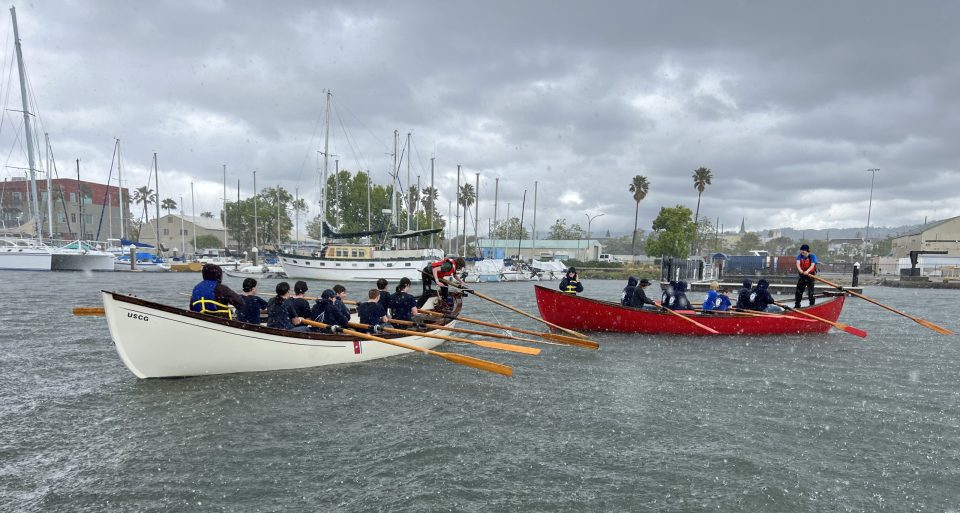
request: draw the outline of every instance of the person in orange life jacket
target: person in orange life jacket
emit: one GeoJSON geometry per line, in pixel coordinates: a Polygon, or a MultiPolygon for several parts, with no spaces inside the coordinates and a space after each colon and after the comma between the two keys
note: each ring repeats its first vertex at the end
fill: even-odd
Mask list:
{"type": "Polygon", "coordinates": [[[422,306],[428,298],[435,295],[432,286],[436,282],[439,286],[440,295],[448,304],[452,303],[447,286],[442,284],[441,279],[450,280],[451,278],[456,281],[461,288],[466,288],[466,286],[459,276],[459,272],[465,268],[466,264],[464,257],[458,257],[454,258],[447,258],[432,263],[422,269],[422,282],[423,292],[421,298],[418,302],[418,306],[422,306]]]}
{"type": "Polygon", "coordinates": [[[267,327],[299,331],[307,331],[310,327],[302,324],[302,318],[297,315],[290,301],[290,285],[286,282],[281,282],[277,284],[275,291],[277,295],[268,302],[268,316],[267,327]]]}
{"type": "Polygon", "coordinates": [[[332,327],[323,329],[312,327],[311,331],[337,332],[340,327],[346,327],[349,321],[349,315],[345,316],[335,302],[337,295],[335,291],[327,288],[322,293],[320,298],[316,300],[311,310],[311,316],[314,321],[320,322],[331,326],[332,327]]]}
{"type": "Polygon", "coordinates": [[[415,316],[419,315],[416,298],[408,293],[411,286],[411,280],[404,276],[400,281],[396,288],[396,292],[390,296],[391,303],[390,318],[395,319],[409,321],[413,321],[415,316]]]}
{"type": "Polygon", "coordinates": [[[774,300],[768,289],[770,283],[765,279],[760,279],[751,294],[751,310],[766,312],[782,312],[784,309],[776,305],[774,300]]]}
{"type": "Polygon", "coordinates": [[[368,301],[358,303],[357,310],[360,323],[370,326],[363,331],[370,333],[378,333],[382,332],[382,325],[386,324],[389,320],[383,306],[379,303],[380,293],[379,289],[370,289],[368,292],[368,301]]]}
{"type": "Polygon", "coordinates": [[[800,308],[802,298],[806,290],[810,306],[815,305],[814,288],[815,281],[811,276],[816,274],[818,261],[816,255],[810,252],[810,248],[807,244],[803,244],[797,257],[796,265],[799,275],[795,295],[795,308],[800,308]]]}
{"type": "Polygon", "coordinates": [[[225,309],[227,304],[231,304],[241,310],[245,304],[244,298],[222,283],[222,269],[217,265],[208,263],[203,265],[202,274],[203,280],[194,287],[188,308],[195,312],[220,310],[221,307],[207,303],[200,303],[201,300],[214,301],[223,304],[225,309]]]}
{"type": "Polygon", "coordinates": [[[267,302],[257,295],[257,280],[253,278],[246,278],[243,283],[242,287],[244,292],[243,296],[245,304],[243,308],[237,310],[237,320],[244,322],[260,325],[261,320],[261,312],[267,308],[267,302]]]}
{"type": "Polygon", "coordinates": [[[633,276],[629,276],[628,279],[627,284],[624,288],[621,295],[621,305],[628,306],[632,305],[633,295],[638,283],[637,278],[633,276]]]}
{"type": "Polygon", "coordinates": [[[566,275],[561,279],[558,289],[567,294],[575,295],[583,291],[583,286],[579,281],[577,272],[575,267],[570,267],[567,271],[566,275]]]}
{"type": "Polygon", "coordinates": [[[691,310],[692,308],[686,295],[687,283],[684,281],[677,281],[675,286],[673,295],[670,299],[670,303],[666,306],[673,310],[691,310]]]}
{"type": "Polygon", "coordinates": [[[294,285],[294,296],[288,300],[299,318],[310,318],[311,312],[310,302],[304,298],[304,294],[308,291],[308,287],[306,281],[297,281],[294,285]]]}
{"type": "Polygon", "coordinates": [[[645,288],[650,285],[650,280],[643,278],[634,290],[633,295],[630,302],[630,306],[641,308],[646,308],[647,305],[656,306],[656,302],[645,295],[644,287],[645,288]]]}

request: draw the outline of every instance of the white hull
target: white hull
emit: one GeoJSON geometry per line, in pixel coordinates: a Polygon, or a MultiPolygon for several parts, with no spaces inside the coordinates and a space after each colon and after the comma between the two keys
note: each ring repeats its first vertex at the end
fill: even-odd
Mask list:
{"type": "Polygon", "coordinates": [[[230,277],[239,278],[272,279],[279,279],[286,278],[287,276],[282,266],[246,266],[236,270],[231,270],[225,269],[224,273],[230,277]]]}
{"type": "MultiPolygon", "coordinates": [[[[305,368],[359,362],[410,353],[407,349],[374,341],[358,340],[349,336],[291,332],[218,319],[205,315],[104,291],[102,295],[107,323],[118,353],[125,365],[139,378],[176,377],[305,368]]],[[[438,339],[410,336],[396,339],[423,348],[433,348],[444,341],[438,339]]]]}
{"type": "Polygon", "coordinates": [[[431,258],[408,260],[337,260],[295,255],[285,255],[280,258],[283,268],[289,278],[303,278],[315,280],[338,282],[349,281],[361,281],[374,282],[383,277],[393,284],[405,276],[415,283],[422,279],[421,270],[435,260],[431,258]]]}
{"type": "MultiPolygon", "coordinates": [[[[165,272],[170,271],[170,266],[167,264],[151,262],[138,262],[134,270],[146,272],[165,272]]],[[[131,269],[129,260],[125,261],[121,261],[115,260],[113,266],[114,270],[119,271],[130,271],[131,269]]]]}
{"type": "Polygon", "coordinates": [[[29,245],[20,241],[9,241],[10,245],[6,245],[8,241],[4,241],[4,245],[0,247],[0,269],[11,270],[22,270],[47,271],[51,270],[52,250],[53,249],[45,246],[29,245]]]}
{"type": "Polygon", "coordinates": [[[113,271],[115,257],[111,253],[99,251],[84,252],[73,250],[56,249],[53,253],[51,264],[51,270],[64,271],[113,271]]]}

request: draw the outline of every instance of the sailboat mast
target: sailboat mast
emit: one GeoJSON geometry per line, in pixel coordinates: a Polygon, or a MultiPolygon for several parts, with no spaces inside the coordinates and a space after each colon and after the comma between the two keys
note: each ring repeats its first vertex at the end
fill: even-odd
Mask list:
{"type": "MultiPolygon", "coordinates": [[[[83,202],[83,194],[80,176],[80,172],[79,159],[76,159],[78,193],[79,205],[79,214],[80,228],[78,241],[83,239],[85,230],[84,225],[83,202]]],[[[80,244],[78,242],[78,249],[82,249],[80,244]]],[[[36,196],[34,196],[34,201],[36,201],[36,196]]]]}
{"type": "Polygon", "coordinates": [[[180,246],[181,250],[180,257],[182,261],[185,253],[185,246],[184,223],[184,202],[182,194],[180,197],[180,218],[181,220],[180,225],[181,244],[180,246]]]}
{"type": "Polygon", "coordinates": [[[254,192],[253,196],[254,204],[254,236],[255,234],[254,248],[259,248],[258,237],[258,206],[257,208],[258,193],[256,183],[256,175],[257,171],[255,169],[253,172],[253,188],[254,192]]]}
{"type": "Polygon", "coordinates": [[[412,195],[410,194],[411,176],[410,164],[411,162],[411,133],[408,131],[406,144],[407,162],[407,180],[405,184],[407,190],[405,191],[407,198],[407,231],[411,231],[412,208],[413,210],[412,199],[412,195]]]}
{"type": "Polygon", "coordinates": [[[50,239],[53,239],[54,235],[53,200],[52,179],[52,175],[50,161],[50,151],[49,134],[45,132],[46,169],[47,175],[47,202],[49,223],[48,226],[48,231],[50,239]]]}
{"type": "Polygon", "coordinates": [[[499,176],[495,180],[495,198],[494,207],[493,230],[494,234],[491,234],[493,239],[493,258],[496,258],[497,238],[495,234],[497,230],[498,214],[498,204],[499,182],[499,176]]]}
{"type": "Polygon", "coordinates": [[[475,189],[475,209],[474,224],[475,246],[475,250],[479,250],[478,245],[479,240],[478,233],[479,211],[479,173],[476,173],[475,189]]]}
{"type": "MultiPolygon", "coordinates": [[[[327,197],[328,165],[329,147],[330,106],[331,102],[332,92],[328,90],[326,98],[325,117],[325,133],[323,157],[323,170],[321,186],[321,191],[322,195],[321,206],[322,213],[321,234],[320,241],[322,247],[325,242],[325,225],[327,222],[327,208],[328,210],[327,197]]],[[[279,228],[278,230],[278,245],[279,243],[279,228]]]]}
{"type": "Polygon", "coordinates": [[[191,180],[191,191],[192,207],[193,239],[193,253],[194,258],[196,257],[197,245],[197,225],[195,207],[195,203],[194,184],[191,180]]]}
{"type": "Polygon", "coordinates": [[[536,255],[536,243],[537,239],[536,224],[537,204],[538,186],[538,182],[535,180],[534,193],[533,215],[532,238],[532,249],[531,256],[536,255]]]}
{"type": "Polygon", "coordinates": [[[398,142],[399,134],[398,130],[394,130],[394,139],[393,162],[391,172],[391,176],[392,180],[391,185],[391,222],[393,226],[399,227],[396,196],[397,196],[398,168],[398,142]]]}
{"type": "Polygon", "coordinates": [[[120,213],[119,217],[120,219],[120,238],[121,240],[125,238],[125,214],[122,184],[122,162],[120,144],[119,138],[116,138],[115,149],[117,158],[118,180],[117,190],[118,190],[120,213]]]}
{"type": "Polygon", "coordinates": [[[157,241],[157,256],[162,256],[162,246],[160,236],[160,224],[159,222],[160,202],[158,168],[157,152],[154,152],[153,159],[155,178],[154,176],[156,190],[155,195],[155,207],[156,213],[155,218],[155,222],[157,241]]]}
{"type": "Polygon", "coordinates": [[[35,159],[30,114],[28,108],[28,100],[25,82],[25,74],[23,62],[21,43],[19,36],[15,7],[10,7],[11,12],[17,59],[23,112],[25,137],[27,145],[28,155],[29,174],[31,186],[31,191],[33,206],[33,211],[35,234],[37,239],[40,240],[42,236],[41,232],[38,193],[36,185],[35,166],[35,159]]]}
{"type": "MultiPolygon", "coordinates": [[[[434,230],[434,215],[435,207],[433,195],[435,190],[434,187],[434,165],[435,157],[431,157],[430,191],[430,195],[428,199],[428,203],[430,207],[429,215],[430,219],[430,229],[434,230]]],[[[432,249],[435,247],[434,242],[434,235],[431,231],[430,240],[430,248],[432,249]]]]}
{"type": "Polygon", "coordinates": [[[224,230],[224,250],[226,251],[228,248],[228,240],[227,219],[226,204],[227,206],[226,185],[226,166],[227,165],[223,164],[223,211],[222,218],[224,230]]]}

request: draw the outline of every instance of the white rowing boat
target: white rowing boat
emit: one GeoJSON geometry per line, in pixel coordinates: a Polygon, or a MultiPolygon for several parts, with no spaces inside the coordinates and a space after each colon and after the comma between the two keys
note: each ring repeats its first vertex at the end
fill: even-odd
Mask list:
{"type": "MultiPolygon", "coordinates": [[[[409,353],[408,349],[350,336],[291,331],[250,324],[152,302],[110,291],[102,291],[104,311],[113,341],[124,364],[139,378],[177,377],[304,368],[366,361],[409,353]]],[[[414,336],[401,336],[383,333],[377,336],[428,349],[438,346],[444,340],[414,336]]],[[[457,314],[461,306],[458,298],[452,313],[457,314]]],[[[453,326],[456,321],[445,321],[445,326],[453,326]]],[[[428,332],[435,334],[444,330],[439,329],[428,332]]]]}

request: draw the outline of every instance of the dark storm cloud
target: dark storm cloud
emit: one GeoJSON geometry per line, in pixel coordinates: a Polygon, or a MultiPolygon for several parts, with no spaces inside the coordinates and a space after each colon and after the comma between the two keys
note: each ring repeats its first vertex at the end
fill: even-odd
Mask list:
{"type": "Polygon", "coordinates": [[[430,156],[436,155],[441,204],[452,197],[458,162],[471,184],[481,172],[481,226],[491,216],[495,177],[500,180],[500,215],[518,215],[524,189],[528,191],[526,220],[530,224],[534,181],[538,181],[537,226],[542,233],[557,218],[586,225],[585,213],[605,213],[592,228],[620,232],[632,229],[634,204],[627,189],[633,175],[647,175],[652,189],[640,206],[640,226],[646,229],[661,206],[697,205],[691,174],[700,165],[713,169],[714,182],[703,195],[700,213],[730,229],[744,217],[751,228],[853,226],[865,224],[870,178],[867,168],[877,168],[872,224],[895,225],[960,214],[956,204],[958,152],[950,137],[959,129],[957,35],[952,26],[960,7],[944,2],[435,2],[295,2],[265,3],[116,1],[21,5],[18,12],[31,84],[60,164],[80,158],[89,177],[105,180],[115,136],[122,140],[132,188],[145,183],[152,152],[159,152],[162,189],[189,196],[189,181],[197,182],[203,211],[216,209],[222,195],[222,164],[228,164],[228,187],[250,192],[255,168],[259,185],[278,183],[313,196],[326,89],[335,91],[331,149],[346,170],[370,169],[375,180],[386,183],[394,130],[414,133],[413,174],[427,180],[430,156]]]}

